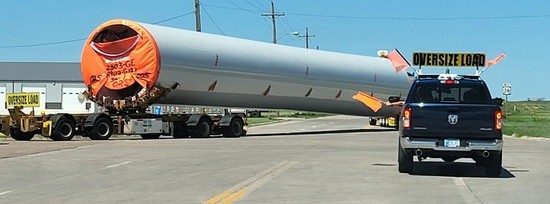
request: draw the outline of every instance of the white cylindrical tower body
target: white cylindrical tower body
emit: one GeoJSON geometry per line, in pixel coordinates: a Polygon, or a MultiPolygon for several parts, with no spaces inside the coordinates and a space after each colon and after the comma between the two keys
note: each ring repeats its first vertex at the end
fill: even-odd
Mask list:
{"type": "Polygon", "coordinates": [[[144,87],[176,82],[181,85],[159,102],[165,103],[212,106],[301,110],[365,116],[390,116],[398,113],[398,107],[383,106],[377,113],[360,101],[353,98],[359,91],[385,101],[390,96],[406,96],[409,85],[407,74],[403,72],[396,73],[390,61],[385,58],[364,56],[317,50],[313,50],[216,35],[122,20],[112,20],[98,27],[89,38],[83,52],[82,65],[83,76],[86,83],[95,90],[94,96],[103,96],[125,91],[130,93],[123,96],[135,95],[139,89],[130,87],[144,87]],[[118,36],[110,39],[103,39],[111,33],[118,36]],[[113,63],[121,65],[114,68],[113,63]]]}

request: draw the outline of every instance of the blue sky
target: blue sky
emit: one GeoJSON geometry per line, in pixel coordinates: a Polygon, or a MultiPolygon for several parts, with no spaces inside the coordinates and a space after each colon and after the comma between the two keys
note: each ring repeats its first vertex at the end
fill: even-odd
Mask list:
{"type": "MultiPolygon", "coordinates": [[[[508,56],[485,72],[483,77],[487,82],[494,97],[502,97],[502,83],[511,83],[513,87],[509,100],[523,100],[541,98],[550,99],[550,91],[546,86],[550,73],[547,69],[550,40],[550,2],[545,0],[531,1],[494,0],[478,1],[471,0],[457,1],[400,0],[388,1],[330,1],[324,0],[308,1],[274,0],[276,10],[285,13],[284,17],[277,18],[278,43],[292,46],[305,47],[305,39],[291,35],[294,30],[304,35],[306,26],[315,37],[310,38],[310,49],[318,46],[324,50],[372,56],[380,49],[390,50],[397,47],[410,62],[412,52],[421,51],[446,52],[485,52],[490,60],[504,51],[508,56]]],[[[194,0],[164,0],[160,1],[140,0],[20,0],[3,2],[0,8],[2,28],[0,34],[0,61],[79,61],[84,39],[97,25],[114,18],[123,18],[148,23],[164,21],[160,25],[194,30],[194,0]]],[[[272,40],[271,20],[259,14],[269,11],[270,2],[265,0],[201,0],[203,7],[201,14],[203,32],[218,34],[267,42],[272,40]]],[[[443,69],[425,68],[425,72],[441,72],[443,69]]],[[[461,69],[453,72],[470,73],[474,71],[461,69]]]]}

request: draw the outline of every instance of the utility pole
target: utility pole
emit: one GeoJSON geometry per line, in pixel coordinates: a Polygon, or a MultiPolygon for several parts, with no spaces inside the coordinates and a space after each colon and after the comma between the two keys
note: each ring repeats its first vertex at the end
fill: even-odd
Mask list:
{"type": "Polygon", "coordinates": [[[201,32],[201,28],[200,13],[200,4],[199,0],[195,0],[195,9],[196,25],[196,30],[197,32],[201,32]]]}
{"type": "Polygon", "coordinates": [[[277,44],[276,28],[275,17],[280,16],[284,16],[285,14],[281,12],[275,12],[274,5],[274,4],[271,0],[271,13],[262,13],[261,16],[271,16],[272,20],[273,30],[273,43],[276,44],[277,44]]]}
{"type": "Polygon", "coordinates": [[[315,37],[315,35],[309,35],[308,28],[307,26],[306,29],[306,34],[304,35],[298,36],[301,37],[305,37],[306,41],[306,49],[309,49],[309,37],[315,37]]]}

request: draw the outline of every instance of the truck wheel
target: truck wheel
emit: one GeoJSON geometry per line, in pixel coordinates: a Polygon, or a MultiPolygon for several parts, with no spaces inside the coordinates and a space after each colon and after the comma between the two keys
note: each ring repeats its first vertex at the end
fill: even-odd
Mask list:
{"type": "Polygon", "coordinates": [[[236,117],[232,119],[229,125],[230,126],[224,127],[222,129],[222,133],[224,137],[238,137],[243,135],[244,129],[243,131],[244,123],[240,118],[236,117]]]}
{"type": "Polygon", "coordinates": [[[74,137],[75,133],[75,126],[74,122],[67,118],[62,118],[62,119],[58,121],[56,125],[51,134],[50,138],[54,140],[55,141],[68,141],[72,139],[74,137]]]}
{"type": "Polygon", "coordinates": [[[400,143],[399,141],[398,156],[398,169],[400,173],[408,173],[412,172],[413,166],[413,155],[410,153],[409,153],[402,148],[400,143]]]}
{"type": "Polygon", "coordinates": [[[185,123],[183,122],[174,122],[174,126],[172,134],[173,138],[188,138],[189,136],[189,134],[185,126],[185,123]]]}
{"type": "Polygon", "coordinates": [[[160,134],[141,134],[140,136],[144,139],[160,139],[158,138],[162,135],[160,134]]]}
{"type": "Polygon", "coordinates": [[[249,113],[250,117],[254,117],[253,118],[257,117],[261,117],[261,113],[258,111],[253,111],[249,113]]]}
{"type": "Polygon", "coordinates": [[[502,152],[500,152],[500,153],[491,157],[486,160],[486,167],[485,165],[486,170],[486,174],[490,176],[499,176],[501,172],[502,166],[502,152]]]}
{"type": "Polygon", "coordinates": [[[28,141],[32,139],[34,137],[35,133],[33,132],[23,132],[18,128],[11,128],[10,132],[10,136],[15,140],[22,141],[28,141]]]}
{"type": "Polygon", "coordinates": [[[93,140],[106,140],[110,138],[113,132],[113,130],[112,121],[106,118],[103,118],[103,117],[96,120],[93,127],[88,131],[87,132],[88,137],[93,140]]]}
{"type": "Polygon", "coordinates": [[[191,137],[196,138],[207,138],[210,136],[211,128],[212,125],[211,124],[208,119],[202,118],[201,118],[195,127],[191,128],[191,137]]]}

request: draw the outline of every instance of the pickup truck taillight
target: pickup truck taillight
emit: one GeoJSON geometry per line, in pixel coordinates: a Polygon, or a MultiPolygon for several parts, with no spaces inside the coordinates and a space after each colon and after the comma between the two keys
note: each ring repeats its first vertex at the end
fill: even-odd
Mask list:
{"type": "Polygon", "coordinates": [[[495,129],[497,130],[501,130],[502,128],[502,112],[501,110],[497,110],[496,112],[495,110],[495,129]]]}
{"type": "Polygon", "coordinates": [[[405,109],[403,113],[403,127],[406,128],[410,128],[410,124],[411,120],[410,122],[412,115],[412,111],[409,107],[408,109],[405,109]]]}

